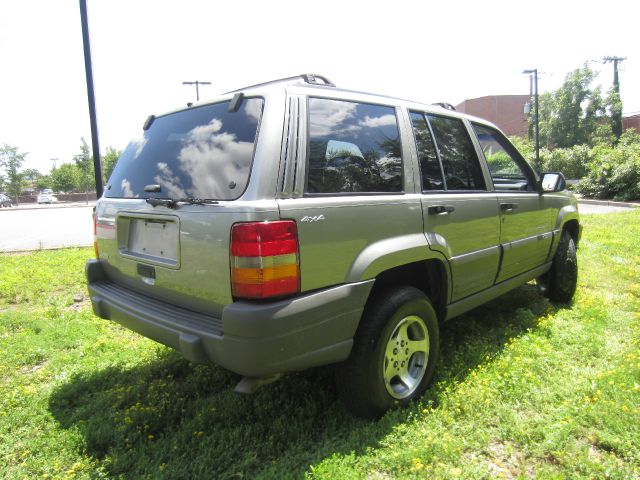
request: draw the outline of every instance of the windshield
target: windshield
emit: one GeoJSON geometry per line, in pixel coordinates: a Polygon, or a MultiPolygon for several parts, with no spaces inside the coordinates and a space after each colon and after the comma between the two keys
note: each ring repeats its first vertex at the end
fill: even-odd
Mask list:
{"type": "Polygon", "coordinates": [[[111,198],[164,198],[183,199],[188,198],[234,200],[241,196],[248,183],[256,137],[263,106],[263,99],[251,98],[243,101],[240,109],[236,112],[228,112],[229,102],[197,107],[156,118],[142,137],[133,140],[121,155],[107,185],[105,196],[111,198]],[[149,191],[148,185],[160,186],[149,191]]]}

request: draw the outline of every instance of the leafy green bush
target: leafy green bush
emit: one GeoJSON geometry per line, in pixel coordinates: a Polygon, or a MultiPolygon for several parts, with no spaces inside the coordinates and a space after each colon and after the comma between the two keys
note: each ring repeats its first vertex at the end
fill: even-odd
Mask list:
{"type": "MultiPolygon", "coordinates": [[[[576,145],[570,148],[561,148],[553,150],[541,148],[540,155],[541,171],[551,172],[556,171],[562,172],[567,179],[581,179],[576,189],[584,196],[593,198],[622,200],[624,201],[640,199],[640,134],[628,129],[620,138],[619,142],[614,146],[604,143],[591,147],[587,145],[576,145]]],[[[528,139],[513,137],[511,141],[530,164],[535,167],[535,144],[528,139]]]]}
{"type": "Polygon", "coordinates": [[[582,179],[588,172],[588,166],[591,162],[593,158],[592,149],[585,145],[577,145],[570,148],[556,149],[551,151],[544,149],[541,153],[541,159],[543,167],[543,171],[550,172],[561,172],[568,179],[582,179]]]}
{"type": "Polygon", "coordinates": [[[640,199],[640,135],[628,129],[621,137],[617,146],[611,147],[604,145],[598,145],[592,149],[593,158],[589,164],[587,175],[578,185],[578,191],[587,197],[600,198],[611,198],[624,201],[640,199]]]}
{"type": "Polygon", "coordinates": [[[541,168],[536,168],[535,163],[535,143],[527,139],[520,137],[512,137],[510,140],[531,166],[536,170],[547,172],[562,172],[567,179],[579,179],[584,177],[588,171],[588,165],[591,161],[593,157],[591,150],[587,145],[580,145],[569,148],[562,148],[551,150],[544,147],[540,149],[540,158],[541,168]]]}

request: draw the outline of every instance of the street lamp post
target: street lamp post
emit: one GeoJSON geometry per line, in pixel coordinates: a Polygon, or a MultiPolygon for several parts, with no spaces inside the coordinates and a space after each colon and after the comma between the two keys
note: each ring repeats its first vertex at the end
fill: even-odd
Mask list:
{"type": "Polygon", "coordinates": [[[79,0],[81,19],[81,25],[83,41],[86,80],[92,142],[96,192],[97,198],[101,198],[103,191],[102,172],[100,160],[100,154],[96,114],[91,55],[87,13],[86,0],[79,0]]]}
{"type": "Polygon", "coordinates": [[[197,101],[199,101],[199,85],[211,85],[211,82],[201,81],[185,81],[184,80],[183,85],[195,85],[196,87],[197,101]]]}
{"type": "Polygon", "coordinates": [[[536,136],[536,168],[540,171],[540,159],[539,152],[540,148],[539,127],[539,110],[538,87],[538,72],[537,68],[535,69],[531,69],[523,70],[522,74],[530,74],[530,80],[533,76],[534,86],[534,116],[536,136]]]}

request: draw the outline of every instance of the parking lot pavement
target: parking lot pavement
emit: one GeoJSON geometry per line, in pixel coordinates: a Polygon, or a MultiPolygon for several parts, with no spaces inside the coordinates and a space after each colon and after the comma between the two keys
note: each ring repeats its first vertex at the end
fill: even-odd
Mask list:
{"type": "Polygon", "coordinates": [[[91,200],[87,202],[58,202],[51,204],[24,203],[17,205],[14,204],[10,209],[13,210],[21,210],[40,209],[63,208],[67,208],[84,207],[88,206],[92,207],[95,206],[96,202],[95,200],[91,200]]]}
{"type": "Polygon", "coordinates": [[[89,246],[93,244],[93,236],[92,205],[81,204],[81,206],[65,204],[65,208],[59,208],[59,205],[49,206],[41,206],[34,208],[7,208],[0,209],[0,252],[7,252],[82,246],[89,246]]]}

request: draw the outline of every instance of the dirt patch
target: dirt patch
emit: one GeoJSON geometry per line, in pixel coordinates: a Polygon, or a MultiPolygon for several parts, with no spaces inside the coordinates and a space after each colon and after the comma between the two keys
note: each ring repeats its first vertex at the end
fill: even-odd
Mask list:
{"type": "Polygon", "coordinates": [[[78,312],[90,306],[90,300],[88,296],[84,294],[76,293],[73,298],[73,303],[63,310],[68,311],[78,312]]]}
{"type": "MultiPolygon", "coordinates": [[[[496,440],[492,440],[480,456],[486,460],[490,478],[497,478],[511,479],[518,478],[534,478],[535,474],[532,466],[528,465],[526,456],[516,448],[513,444],[496,440]]],[[[479,455],[471,455],[477,458],[479,455]]]]}

